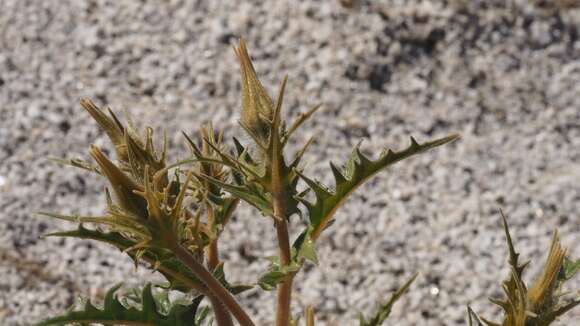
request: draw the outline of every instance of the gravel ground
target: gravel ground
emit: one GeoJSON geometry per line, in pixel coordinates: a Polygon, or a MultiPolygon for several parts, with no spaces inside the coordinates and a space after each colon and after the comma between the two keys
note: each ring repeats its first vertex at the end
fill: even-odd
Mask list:
{"type": "MultiPolygon", "coordinates": [[[[508,215],[516,245],[525,258],[535,261],[527,275],[533,277],[543,262],[553,229],[557,228],[571,255],[578,258],[580,195],[580,72],[579,9],[549,7],[550,2],[565,6],[567,1],[515,1],[515,8],[500,1],[356,1],[350,10],[337,1],[146,1],[0,0],[0,325],[28,325],[51,314],[62,312],[81,295],[99,299],[107,288],[121,281],[129,285],[138,280],[159,278],[140,268],[137,272],[127,258],[113,249],[83,241],[39,238],[43,233],[73,228],[70,224],[34,217],[36,210],[97,215],[104,208],[103,181],[83,171],[63,168],[46,159],[50,156],[88,158],[87,149],[90,142],[107,148],[106,139],[77,104],[82,96],[119,110],[127,109],[139,124],[167,130],[174,160],[186,153],[180,130],[194,133],[208,120],[229,132],[237,123],[240,101],[238,69],[231,47],[241,35],[246,39],[258,71],[273,94],[284,74],[289,74],[285,109],[289,118],[320,102],[325,108],[312,119],[292,149],[314,134],[317,140],[306,159],[310,162],[307,172],[330,184],[328,161],[342,162],[361,138],[365,152],[377,154],[383,147],[403,148],[412,134],[421,141],[459,131],[463,139],[397,166],[375,178],[337,214],[337,223],[322,237],[318,247],[322,263],[296,278],[295,313],[312,304],[322,325],[353,325],[359,311],[368,313],[417,270],[422,274],[394,310],[389,325],[465,325],[465,304],[493,318],[499,312],[485,298],[501,294],[500,281],[507,275],[506,252],[498,211],[501,206],[508,215]]],[[[268,263],[253,257],[276,252],[271,223],[244,206],[226,232],[221,248],[231,280],[252,282],[268,263]]],[[[241,299],[259,325],[272,325],[273,294],[253,292],[241,299]]],[[[557,324],[580,325],[580,308],[557,324]]],[[[574,281],[569,289],[579,289],[580,282],[574,281]]]]}

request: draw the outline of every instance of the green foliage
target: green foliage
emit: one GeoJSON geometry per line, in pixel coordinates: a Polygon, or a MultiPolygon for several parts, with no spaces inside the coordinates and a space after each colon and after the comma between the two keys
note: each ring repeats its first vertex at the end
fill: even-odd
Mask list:
{"type": "Polygon", "coordinates": [[[186,266],[167,251],[160,248],[152,247],[137,253],[129,249],[136,247],[136,242],[126,238],[121,233],[112,231],[110,232],[105,232],[98,230],[91,230],[86,228],[81,224],[78,229],[69,231],[52,233],[45,236],[54,237],[71,237],[96,241],[104,243],[115,247],[129,255],[137,265],[139,261],[144,261],[148,263],[151,268],[162,273],[170,284],[170,288],[176,290],[183,292],[191,291],[192,288],[203,288],[203,284],[198,280],[186,266]]]}
{"type": "Polygon", "coordinates": [[[174,326],[188,326],[192,325],[198,306],[201,301],[201,298],[196,298],[192,303],[185,305],[181,303],[173,303],[165,296],[158,296],[157,298],[153,295],[151,285],[147,284],[142,291],[141,296],[136,297],[126,297],[119,299],[114,293],[120,288],[119,284],[108,291],[105,297],[103,308],[99,309],[89,302],[88,300],[82,310],[73,310],[62,316],[52,318],[38,324],[36,326],[64,325],[73,323],[78,324],[82,324],[97,323],[107,325],[174,326]]]}
{"type": "Polygon", "coordinates": [[[478,316],[468,307],[469,326],[475,322],[479,325],[494,326],[545,326],[549,325],[562,315],[576,306],[580,305],[580,297],[565,302],[561,299],[564,294],[560,292],[562,285],[578,273],[580,260],[574,262],[566,257],[566,250],[561,247],[557,232],[554,233],[553,239],[543,271],[539,277],[528,287],[522,279],[523,273],[529,262],[521,264],[518,262],[519,256],[514,247],[508,226],[506,217],[502,214],[505,235],[508,247],[508,262],[511,268],[511,272],[507,280],[503,282],[503,288],[506,298],[502,299],[490,298],[491,302],[501,307],[505,315],[502,323],[494,322],[478,316]]]}
{"type": "MultiPolygon", "coordinates": [[[[277,97],[271,99],[257,75],[243,40],[235,51],[240,63],[242,99],[240,124],[251,140],[246,144],[234,138],[231,148],[224,144],[222,132],[214,129],[211,124],[202,127],[197,139],[183,132],[191,157],[168,164],[166,138],[156,142],[151,128],[146,128],[142,136],[130,121],[124,123],[109,109],[103,110],[88,100],[82,100],[81,104],[108,137],[115,149],[115,157],[110,157],[98,147],[91,146],[89,152],[95,163],[74,159],[56,160],[64,164],[89,171],[105,178],[109,185],[104,191],[107,201],[106,211],[100,216],[77,216],[49,213],[43,215],[80,224],[77,229],[49,234],[55,237],[71,237],[101,242],[115,247],[128,255],[136,264],[161,273],[168,282],[166,289],[154,292],[148,284],[143,290],[121,297],[115,295],[118,286],[108,291],[102,310],[88,302],[85,307],[45,321],[38,325],[83,324],[93,323],[139,325],[198,325],[215,323],[219,326],[234,326],[234,321],[243,326],[256,325],[234,296],[257,286],[230,283],[227,279],[218,244],[239,203],[244,202],[254,207],[273,222],[280,254],[272,258],[269,268],[256,278],[256,284],[263,290],[278,289],[276,326],[297,325],[290,315],[292,283],[295,276],[306,262],[317,265],[323,260],[316,252],[316,244],[322,232],[332,224],[336,213],[353,193],[373,177],[398,162],[456,140],[457,134],[419,143],[411,136],[409,147],[399,151],[385,149],[375,160],[363,155],[359,142],[344,166],[340,167],[331,162],[329,171],[334,177],[334,188],[324,185],[308,174],[301,162],[312,142],[310,138],[295,154],[285,150],[289,140],[321,106],[317,105],[287,124],[281,117],[287,78],[283,78],[277,97]],[[302,230],[289,230],[288,220],[295,215],[301,216],[304,223],[302,230]],[[170,292],[196,298],[192,301],[170,301],[170,292]],[[203,299],[208,300],[209,307],[197,309],[203,299]],[[154,143],[163,142],[162,151],[156,151],[154,143]],[[290,234],[299,234],[294,241],[290,242],[290,234]]],[[[520,277],[527,264],[520,264],[505,223],[509,252],[509,261],[513,271],[504,285],[507,299],[492,301],[505,309],[506,321],[499,325],[479,317],[468,307],[469,324],[515,326],[544,326],[580,303],[580,298],[564,303],[560,302],[559,286],[579,272],[580,261],[568,260],[555,235],[544,274],[528,289],[520,277]]],[[[382,324],[391,312],[393,306],[408,289],[416,277],[415,275],[368,319],[360,317],[360,326],[377,326],[382,324]]],[[[304,313],[306,326],[315,326],[314,310],[310,307],[304,313]]]]}
{"type": "Polygon", "coordinates": [[[332,218],[334,214],[337,210],[355,190],[379,172],[392,165],[409,157],[457,139],[458,135],[453,135],[419,145],[415,139],[411,137],[411,145],[404,150],[396,152],[386,148],[377,160],[371,160],[361,153],[360,148],[360,144],[355,147],[345,167],[341,169],[331,162],[330,165],[335,181],[335,187],[334,191],[304,175],[300,172],[296,173],[306,182],[308,186],[314,193],[316,197],[315,203],[311,203],[303,197],[299,197],[299,200],[308,208],[310,223],[312,227],[312,238],[316,240],[332,218]]]}
{"type": "Polygon", "coordinates": [[[285,158],[284,147],[290,137],[320,106],[315,107],[306,113],[301,115],[286,129],[286,123],[281,120],[282,104],[287,78],[283,79],[276,103],[271,99],[260,84],[250,60],[244,43],[236,50],[242,69],[243,112],[241,124],[251,137],[253,144],[245,145],[235,139],[236,154],[227,153],[212,145],[217,157],[196,156],[203,162],[215,164],[219,162],[233,171],[234,176],[229,183],[203,174],[198,177],[224,190],[255,207],[264,215],[271,217],[277,225],[283,220],[287,220],[294,214],[302,214],[299,204],[303,204],[306,209],[308,224],[295,241],[286,263],[273,263],[257,283],[264,289],[269,291],[277,284],[286,280],[297,272],[306,259],[317,264],[318,260],[314,245],[321,232],[327,227],[338,208],[345,203],[349,196],[373,176],[394,164],[412,156],[455,140],[459,136],[453,135],[421,144],[411,137],[411,146],[401,151],[385,150],[377,160],[371,160],[361,153],[360,144],[356,146],[346,166],[341,170],[331,163],[331,170],[335,179],[335,189],[332,190],[308,177],[300,163],[311,142],[306,142],[290,161],[285,158]],[[307,190],[298,192],[297,187],[301,179],[306,184],[307,190]],[[316,200],[313,204],[306,199],[309,191],[315,194],[316,200]]]}
{"type": "Polygon", "coordinates": [[[416,274],[410,278],[399,290],[392,294],[389,300],[377,310],[373,317],[372,317],[367,321],[361,314],[359,317],[359,326],[379,326],[383,324],[383,323],[390,314],[394,305],[408,289],[414,281],[419,274],[416,274]]]}

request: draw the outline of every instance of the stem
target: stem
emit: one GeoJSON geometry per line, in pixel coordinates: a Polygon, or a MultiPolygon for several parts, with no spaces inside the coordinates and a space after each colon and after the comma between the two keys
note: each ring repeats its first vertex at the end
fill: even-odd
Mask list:
{"type": "MultiPolygon", "coordinates": [[[[212,296],[210,299],[214,315],[218,326],[233,326],[233,321],[231,315],[226,307],[217,298],[212,296]]],[[[211,241],[208,247],[207,256],[207,265],[210,270],[214,270],[218,266],[219,262],[219,254],[217,242],[217,237],[211,241]]],[[[208,203],[207,208],[208,224],[212,229],[215,222],[215,218],[214,211],[208,203]]]]}
{"type": "Polygon", "coordinates": [[[220,300],[213,296],[209,296],[209,299],[211,303],[215,318],[216,318],[216,322],[218,326],[233,326],[233,321],[231,315],[228,310],[227,307],[224,306],[220,300]]]}
{"type": "Polygon", "coordinates": [[[241,326],[256,326],[247,314],[241,307],[233,296],[203,265],[196,261],[190,253],[182,246],[176,243],[171,248],[171,249],[179,260],[185,264],[193,273],[197,277],[203,282],[211,293],[232,313],[241,326]]]}
{"type": "MultiPolygon", "coordinates": [[[[276,225],[277,234],[280,256],[280,266],[283,267],[290,264],[291,259],[288,228],[285,214],[284,213],[284,208],[283,201],[278,199],[274,199],[274,214],[277,218],[276,225]]],[[[283,282],[279,286],[277,292],[277,305],[276,326],[288,326],[290,317],[290,308],[292,289],[293,275],[289,274],[283,282]]]]}
{"type": "MultiPolygon", "coordinates": [[[[207,257],[208,261],[207,262],[209,269],[212,270],[219,264],[219,259],[217,241],[217,235],[215,235],[215,238],[211,240],[208,246],[207,257]]],[[[215,219],[214,211],[211,206],[207,203],[207,211],[208,225],[210,229],[214,229],[215,219]]]]}

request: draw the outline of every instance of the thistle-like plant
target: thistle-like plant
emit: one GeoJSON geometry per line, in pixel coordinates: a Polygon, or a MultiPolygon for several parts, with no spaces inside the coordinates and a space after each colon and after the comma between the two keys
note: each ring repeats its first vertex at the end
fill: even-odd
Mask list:
{"type": "Polygon", "coordinates": [[[501,212],[508,249],[508,262],[511,269],[509,277],[503,282],[502,287],[505,294],[505,299],[490,298],[491,302],[502,308],[504,314],[503,322],[497,323],[479,316],[468,306],[468,317],[469,325],[490,326],[545,326],[549,325],[562,315],[576,306],[580,305],[580,292],[576,292],[576,297],[566,301],[560,299],[566,294],[561,292],[562,285],[576,275],[580,270],[580,259],[574,261],[568,258],[565,249],[561,246],[557,231],[554,233],[547,259],[542,272],[529,288],[522,279],[523,273],[529,262],[519,263],[519,256],[514,247],[505,215],[501,212]]]}
{"type": "MultiPolygon", "coordinates": [[[[82,238],[103,242],[118,248],[139,264],[160,272],[169,281],[165,288],[154,291],[150,285],[145,286],[138,300],[128,300],[115,295],[118,286],[108,292],[103,308],[98,309],[88,302],[84,308],[44,321],[39,325],[52,325],[70,323],[89,323],[143,325],[198,325],[208,320],[208,309],[197,310],[200,300],[208,299],[215,322],[221,326],[233,325],[235,320],[241,325],[255,325],[251,318],[236,300],[235,295],[254,286],[267,290],[277,289],[276,325],[283,326],[297,323],[290,314],[293,278],[307,261],[315,264],[319,261],[314,247],[321,234],[332,222],[335,214],[353,192],[373,176],[400,161],[456,139],[456,134],[421,144],[411,137],[409,146],[401,151],[385,149],[376,160],[365,156],[357,144],[344,167],[329,163],[335,182],[333,189],[307,175],[300,161],[313,140],[307,141],[297,153],[287,159],[284,149],[290,138],[320,106],[299,115],[290,125],[282,120],[282,105],[287,78],[283,79],[276,100],[270,97],[258,78],[243,41],[235,50],[240,63],[242,80],[242,109],[240,123],[251,141],[246,145],[234,137],[232,149],[223,144],[222,134],[209,125],[203,128],[197,142],[184,132],[185,140],[191,151],[191,158],[167,164],[165,144],[160,152],[155,149],[152,129],[147,128],[143,137],[130,123],[123,124],[109,108],[108,114],[86,99],[80,104],[94,119],[112,142],[116,152],[116,161],[111,160],[97,146],[91,146],[90,153],[96,164],[78,160],[63,161],[101,175],[108,180],[111,190],[106,190],[107,210],[102,216],[71,216],[48,213],[42,214],[82,224],[76,230],[54,233],[49,236],[82,238]],[[263,275],[256,276],[256,283],[249,285],[230,284],[225,277],[218,244],[223,231],[240,201],[248,203],[273,222],[280,253],[263,275]],[[295,213],[304,219],[304,227],[297,238],[291,242],[288,221],[295,213]],[[186,303],[155,299],[168,291],[175,291],[194,296],[186,303]],[[308,193],[313,194],[314,201],[309,200],[308,193]]],[[[409,288],[416,274],[368,320],[360,318],[360,326],[380,325],[389,314],[394,303],[409,288]]],[[[306,325],[314,325],[314,309],[308,308],[305,314],[306,325]]]]}

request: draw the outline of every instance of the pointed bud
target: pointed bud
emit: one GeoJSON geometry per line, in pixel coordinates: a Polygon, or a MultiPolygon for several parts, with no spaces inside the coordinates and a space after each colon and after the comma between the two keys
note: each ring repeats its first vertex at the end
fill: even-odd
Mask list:
{"type": "Polygon", "coordinates": [[[273,118],[274,110],[274,105],[272,100],[268,95],[258,78],[251,60],[247,51],[246,44],[241,39],[239,47],[234,49],[239,60],[242,80],[242,107],[241,124],[246,128],[253,138],[262,143],[261,145],[267,144],[269,135],[270,126],[270,122],[273,118]]]}
{"type": "Polygon", "coordinates": [[[141,191],[140,187],[128,176],[123,172],[101,152],[99,148],[95,146],[91,146],[90,153],[100,167],[100,169],[109,181],[113,189],[118,201],[118,204],[124,209],[143,218],[147,218],[147,203],[143,198],[135,194],[134,191],[141,191]]]}
{"type": "Polygon", "coordinates": [[[554,235],[552,243],[546,263],[542,275],[533,283],[528,292],[528,299],[531,305],[532,311],[536,312],[540,310],[544,310],[556,304],[557,300],[555,293],[558,289],[559,285],[559,281],[558,277],[563,265],[566,252],[561,245],[556,231],[554,235]]]}
{"type": "Polygon", "coordinates": [[[80,103],[83,108],[89,113],[107,135],[115,147],[118,156],[121,161],[128,161],[127,150],[124,137],[124,129],[114,114],[109,110],[111,117],[107,116],[104,112],[88,99],[82,99],[80,103]]]}

